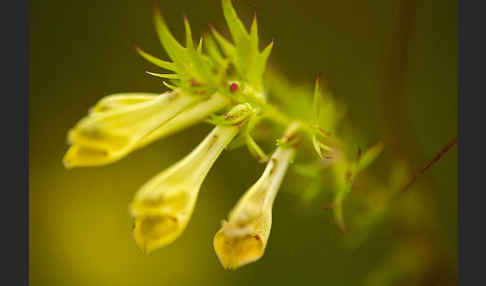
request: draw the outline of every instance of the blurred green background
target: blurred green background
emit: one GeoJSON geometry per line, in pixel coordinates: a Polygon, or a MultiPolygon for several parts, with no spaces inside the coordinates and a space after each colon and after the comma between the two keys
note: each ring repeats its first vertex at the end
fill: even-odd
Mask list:
{"type": "MultiPolygon", "coordinates": [[[[264,167],[249,156],[245,148],[223,153],[204,182],[193,217],[184,234],[173,244],[144,257],[132,238],[128,205],[137,189],[147,180],[189,152],[212,127],[201,124],[135,152],[117,163],[102,167],[65,170],[61,159],[67,149],[66,133],[100,97],[113,93],[134,91],[161,92],[166,90],[160,81],[145,74],[145,70],[154,68],[134,52],[134,43],[157,56],[165,56],[154,31],[152,1],[91,1],[31,0],[30,5],[30,276],[32,285],[240,285],[318,285],[454,285],[457,281],[457,149],[453,148],[391,208],[394,218],[373,231],[370,238],[358,249],[349,249],[343,241],[353,236],[353,229],[345,236],[336,227],[331,213],[323,210],[328,199],[317,199],[309,204],[300,203],[298,193],[306,184],[292,177],[293,182],[284,185],[274,207],[274,223],[265,255],[261,260],[233,272],[225,271],[219,263],[212,247],[212,238],[238,197],[258,178],[264,167]]],[[[405,0],[277,1],[232,0],[244,23],[249,24],[255,8],[258,13],[260,35],[265,44],[274,38],[275,44],[269,64],[297,84],[312,84],[317,73],[321,72],[336,98],[348,105],[348,119],[367,145],[386,137],[391,144],[369,172],[380,174],[377,178],[385,178],[390,166],[402,159],[413,169],[419,169],[457,133],[457,51],[457,1],[440,0],[409,1],[405,0]]],[[[177,38],[182,39],[184,13],[189,17],[195,36],[207,31],[209,21],[221,31],[226,29],[219,1],[160,0],[160,5],[167,21],[177,38]]]]}

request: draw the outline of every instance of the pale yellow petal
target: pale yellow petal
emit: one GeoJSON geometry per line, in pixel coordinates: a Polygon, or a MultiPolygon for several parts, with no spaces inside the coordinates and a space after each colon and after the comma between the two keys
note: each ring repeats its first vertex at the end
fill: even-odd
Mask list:
{"type": "Polygon", "coordinates": [[[276,150],[267,164],[264,172],[257,182],[243,195],[228,216],[228,221],[224,222],[222,227],[217,233],[214,238],[213,243],[216,253],[223,267],[227,269],[235,269],[260,259],[263,255],[269,238],[272,222],[272,206],[287,169],[295,153],[295,148],[292,146],[281,146],[276,150]]]}
{"type": "Polygon", "coordinates": [[[113,94],[105,97],[100,100],[94,107],[90,109],[90,113],[95,113],[113,111],[113,110],[125,107],[132,105],[141,103],[156,99],[159,94],[145,93],[122,93],[118,94],[113,94]]]}
{"type": "MultiPolygon", "coordinates": [[[[194,209],[196,201],[202,182],[218,157],[239,131],[241,125],[232,125],[228,126],[217,126],[211,132],[193,151],[184,158],[143,185],[136,194],[130,207],[130,211],[135,220],[134,236],[137,243],[142,250],[148,252],[165,245],[171,242],[181,235],[188,223],[194,209]]],[[[241,113],[242,120],[246,120],[248,114],[241,113]]]]}
{"type": "Polygon", "coordinates": [[[117,94],[108,96],[99,101],[90,111],[89,115],[78,123],[68,134],[68,141],[72,145],[64,157],[64,163],[67,168],[105,165],[119,160],[135,150],[143,147],[158,139],[165,137],[200,121],[209,115],[229,104],[229,99],[225,96],[216,93],[194,104],[194,97],[182,94],[182,96],[175,91],[161,95],[156,95],[148,93],[124,94],[117,94]],[[178,110],[184,111],[177,113],[178,110]]]}

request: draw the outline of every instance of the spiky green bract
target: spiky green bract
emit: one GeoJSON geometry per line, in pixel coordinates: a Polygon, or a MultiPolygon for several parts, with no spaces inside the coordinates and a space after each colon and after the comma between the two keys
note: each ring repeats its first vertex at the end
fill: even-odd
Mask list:
{"type": "Polygon", "coordinates": [[[192,92],[196,94],[203,94],[218,91],[227,93],[228,76],[255,91],[256,94],[263,94],[263,75],[265,71],[267,61],[273,46],[273,41],[263,51],[259,51],[259,40],[256,16],[251,26],[250,32],[247,31],[234,10],[231,1],[223,0],[222,3],[224,15],[234,43],[227,40],[212,27],[212,36],[208,35],[201,39],[196,47],[189,22],[184,16],[185,36],[186,47],[179,43],[170,31],[159,9],[156,7],[154,17],[155,26],[161,43],[171,61],[162,60],[136,47],[137,52],[146,60],[164,69],[174,72],[174,74],[147,72],[153,76],[170,79],[171,83],[163,83],[170,87],[175,86],[192,92]],[[234,65],[235,75],[227,75],[229,64],[234,65]]]}
{"type": "Polygon", "coordinates": [[[136,46],[137,52],[146,60],[164,69],[174,72],[174,74],[169,74],[150,72],[146,72],[153,76],[170,79],[172,83],[163,82],[170,88],[178,87],[195,94],[204,94],[208,95],[220,88],[222,74],[212,72],[220,69],[221,63],[216,61],[211,57],[209,57],[203,53],[203,40],[201,38],[197,46],[194,45],[190,24],[186,17],[184,19],[186,46],[182,46],[175,38],[170,31],[164,20],[160,11],[156,6],[154,16],[154,20],[158,36],[161,43],[171,61],[166,61],[153,56],[136,46]]]}
{"type": "Polygon", "coordinates": [[[260,53],[259,46],[259,40],[256,16],[254,17],[249,34],[232,6],[231,0],[222,0],[223,11],[234,45],[225,39],[219,32],[212,28],[213,35],[227,59],[234,65],[238,76],[242,81],[246,83],[259,92],[263,91],[263,75],[265,71],[268,58],[273,46],[273,41],[260,53]]]}
{"type": "Polygon", "coordinates": [[[176,66],[174,63],[165,61],[155,57],[142,50],[140,47],[136,46],[136,51],[145,59],[153,64],[165,69],[168,70],[176,72],[178,71],[176,66]]]}
{"type": "Polygon", "coordinates": [[[161,14],[160,10],[156,9],[154,19],[158,36],[165,50],[177,68],[177,73],[182,80],[187,84],[187,87],[194,87],[204,84],[210,88],[217,89],[217,79],[211,71],[215,64],[206,56],[202,54],[201,49],[196,49],[193,43],[190,25],[186,17],[185,19],[186,41],[186,47],[183,47],[174,37],[168,28],[161,14]]]}
{"type": "Polygon", "coordinates": [[[383,150],[383,142],[379,142],[369,148],[362,154],[358,151],[358,156],[356,160],[349,159],[347,155],[342,153],[338,155],[339,157],[332,168],[334,172],[336,181],[336,194],[333,204],[333,210],[335,219],[340,229],[344,232],[346,232],[346,225],[344,221],[343,210],[343,204],[344,200],[349,193],[356,177],[360,173],[375,160],[376,160],[383,150]]]}
{"type": "Polygon", "coordinates": [[[317,121],[317,125],[323,130],[332,134],[336,131],[344,116],[346,111],[342,103],[334,99],[333,95],[326,89],[313,87],[309,85],[296,85],[292,84],[285,77],[274,70],[269,69],[265,76],[265,89],[268,100],[275,103],[284,112],[293,118],[298,118],[303,121],[315,124],[316,116],[315,112],[309,112],[309,110],[319,109],[317,121]],[[314,99],[317,95],[317,105],[314,109],[314,99]]]}

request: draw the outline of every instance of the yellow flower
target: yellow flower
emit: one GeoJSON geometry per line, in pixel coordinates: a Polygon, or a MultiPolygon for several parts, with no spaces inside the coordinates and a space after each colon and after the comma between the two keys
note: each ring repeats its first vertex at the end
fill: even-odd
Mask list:
{"type": "Polygon", "coordinates": [[[182,234],[192,214],[201,184],[217,158],[238,132],[242,123],[247,120],[250,110],[248,105],[238,105],[227,114],[233,120],[235,115],[239,118],[235,124],[215,127],[209,135],[186,157],[158,175],[145,184],[137,193],[130,207],[131,213],[135,218],[134,235],[137,244],[146,253],[170,243],[182,234]]]}
{"type": "Polygon", "coordinates": [[[86,166],[94,166],[107,164],[118,160],[135,150],[165,136],[169,135],[201,120],[205,117],[228,104],[229,100],[225,97],[216,93],[194,104],[200,99],[177,90],[159,95],[146,93],[134,94],[119,94],[108,96],[99,101],[90,111],[87,117],[83,118],[69,133],[68,139],[71,146],[64,158],[64,163],[67,168],[86,166]]]}
{"type": "Polygon", "coordinates": [[[156,140],[170,135],[206,118],[209,115],[221,109],[230,103],[230,99],[226,96],[216,93],[215,93],[193,106],[185,110],[170,120],[165,124],[143,138],[137,147],[137,149],[145,146],[156,140]]]}
{"type": "Polygon", "coordinates": [[[255,261],[262,257],[269,237],[272,221],[272,205],[289,164],[294,156],[295,150],[294,146],[285,146],[283,145],[275,151],[268,163],[263,174],[260,178],[240,199],[229,215],[228,221],[224,221],[221,229],[216,233],[213,243],[216,253],[222,265],[227,269],[234,269],[255,261]]]}

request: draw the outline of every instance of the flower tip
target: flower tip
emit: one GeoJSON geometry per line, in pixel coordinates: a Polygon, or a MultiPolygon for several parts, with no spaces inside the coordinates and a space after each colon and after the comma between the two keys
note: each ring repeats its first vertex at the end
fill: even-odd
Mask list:
{"type": "Polygon", "coordinates": [[[167,245],[174,241],[180,235],[180,225],[176,218],[165,216],[167,217],[159,217],[156,216],[152,217],[143,217],[139,219],[136,219],[133,230],[134,239],[141,251],[145,254],[149,254],[155,250],[167,245]]]}
{"type": "Polygon", "coordinates": [[[214,236],[213,245],[218,258],[223,267],[228,270],[234,270],[259,259],[262,257],[265,249],[265,245],[261,238],[257,235],[233,236],[227,234],[224,227],[214,236]]]}
{"type": "Polygon", "coordinates": [[[63,159],[63,162],[64,168],[68,170],[73,169],[74,165],[72,163],[69,159],[63,159]]]}
{"type": "Polygon", "coordinates": [[[64,156],[62,160],[64,167],[69,170],[74,168],[75,167],[79,166],[79,164],[76,164],[77,160],[76,162],[77,149],[73,147],[70,147],[64,156]]]}

